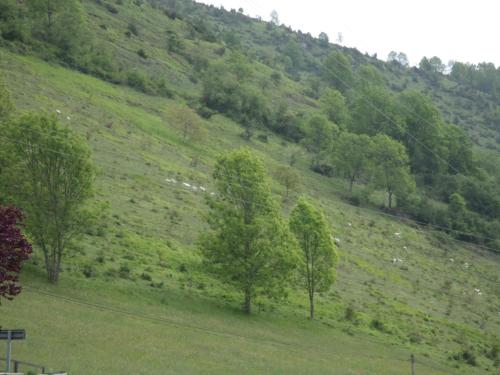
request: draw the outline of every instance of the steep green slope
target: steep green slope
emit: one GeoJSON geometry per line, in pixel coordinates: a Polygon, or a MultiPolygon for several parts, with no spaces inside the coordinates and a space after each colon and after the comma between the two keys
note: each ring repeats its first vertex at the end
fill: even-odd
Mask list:
{"type": "MultiPolygon", "coordinates": [[[[205,224],[203,216],[206,209],[203,195],[182,185],[181,181],[211,189],[211,167],[218,152],[242,145],[252,147],[264,160],[270,172],[286,161],[291,145],[272,135],[267,144],[256,140],[248,143],[239,136],[242,128],[221,116],[216,116],[205,123],[209,136],[202,144],[184,143],[173,124],[180,102],[149,96],[30,58],[17,56],[2,50],[0,67],[20,109],[61,110],[61,120],[86,137],[94,150],[94,159],[99,169],[97,181],[97,201],[106,206],[101,228],[87,234],[64,264],[62,278],[69,287],[51,287],[30,275],[26,280],[28,286],[91,303],[98,302],[136,312],[184,316],[192,308],[181,296],[191,296],[194,304],[217,303],[219,307],[195,318],[207,330],[214,324],[226,326],[225,315],[239,305],[240,297],[232,290],[207,276],[194,243],[205,224]],[[174,311],[166,310],[161,301],[177,301],[174,311]],[[115,287],[128,290],[131,296],[113,292],[115,287]],[[143,304],[137,296],[143,293],[150,295],[143,304]],[[178,184],[167,184],[165,178],[176,178],[178,184]]],[[[469,245],[461,244],[436,233],[428,232],[370,211],[351,206],[336,198],[346,182],[320,176],[308,170],[308,158],[302,157],[298,166],[302,176],[302,191],[316,198],[328,214],[335,236],[341,240],[341,261],[337,283],[331,291],[320,296],[318,303],[319,322],[311,325],[327,337],[335,337],[341,329],[353,336],[352,350],[364,341],[367,334],[381,341],[400,345],[422,357],[424,363],[459,366],[464,373],[470,373],[470,366],[446,359],[467,348],[475,353],[482,368],[489,368],[494,363],[484,355],[493,346],[493,335],[499,335],[498,257],[469,245]],[[345,318],[347,306],[351,306],[355,316],[345,318]],[[402,258],[403,264],[393,264],[393,258],[402,258]],[[480,288],[484,295],[478,295],[473,288],[480,288]]],[[[88,364],[76,346],[70,362],[55,351],[46,352],[47,345],[61,345],[60,332],[71,335],[71,327],[80,321],[83,327],[93,322],[86,306],[66,306],[66,302],[57,300],[53,310],[42,312],[38,306],[48,303],[43,296],[35,297],[31,288],[17,301],[2,306],[2,323],[25,325],[42,322],[30,337],[31,346],[21,354],[24,359],[79,369],[88,364]],[[72,309],[59,332],[50,329],[48,325],[59,309],[72,309]]],[[[261,300],[262,317],[257,319],[276,321],[275,330],[285,323],[283,340],[291,340],[296,334],[287,321],[301,321],[307,314],[305,293],[294,291],[286,304],[261,300]]],[[[380,373],[387,373],[392,366],[388,359],[368,359],[364,362],[354,355],[342,369],[352,368],[362,372],[379,361],[380,373]]],[[[161,366],[163,359],[159,354],[148,358],[133,360],[135,366],[161,366]]],[[[197,356],[186,358],[186,367],[177,367],[179,371],[195,371],[198,360],[197,356]]],[[[367,351],[376,357],[393,350],[377,345],[367,351]]],[[[39,253],[28,271],[31,275],[42,271],[39,253]]],[[[283,362],[274,362],[274,358],[263,358],[264,365],[282,368],[283,362]]],[[[245,318],[241,317],[241,327],[234,327],[237,335],[248,330],[245,318]]],[[[113,367],[99,367],[109,373],[121,373],[119,362],[113,367]]],[[[246,372],[259,372],[249,357],[246,372]]],[[[308,345],[323,346],[311,333],[308,345]]],[[[308,363],[294,365],[298,372],[306,372],[308,363]]],[[[282,188],[276,182],[273,187],[276,194],[281,194],[282,188]]],[[[107,343],[93,344],[87,344],[105,350],[107,343]]],[[[183,337],[182,344],[189,346],[192,339],[183,337]]],[[[118,334],[113,326],[105,335],[118,334]]],[[[147,337],[141,335],[140,343],[149,343],[147,337]]],[[[124,341],[127,329],[121,325],[122,336],[124,341]]],[[[154,324],[146,327],[156,333],[154,324]]],[[[297,359],[307,357],[307,352],[303,352],[297,359]]],[[[290,209],[290,203],[284,206],[285,213],[290,209]]],[[[200,354],[211,352],[210,346],[200,354]]],[[[242,345],[239,350],[250,350],[242,345]]]]}
{"type": "MultiPolygon", "coordinates": [[[[118,66],[117,85],[32,57],[12,52],[19,45],[8,43],[0,51],[0,69],[19,109],[58,112],[60,120],[83,136],[91,146],[97,171],[95,207],[103,210],[98,228],[89,228],[64,260],[61,286],[50,286],[43,281],[42,257],[37,251],[22,280],[28,287],[16,301],[0,306],[2,326],[25,326],[30,340],[16,347],[16,358],[68,369],[73,373],[157,373],[232,372],[398,374],[409,369],[409,354],[415,352],[420,373],[498,373],[498,363],[491,354],[500,334],[499,255],[372,209],[385,200],[381,193],[371,195],[371,209],[352,206],[343,201],[347,182],[338,178],[327,178],[310,171],[310,157],[303,149],[262,127],[249,142],[241,138],[242,126],[219,114],[200,120],[208,136],[195,142],[184,141],[178,127],[180,114],[189,105],[196,108],[203,91],[197,66],[226,58],[220,55],[235,41],[227,36],[234,33],[238,47],[254,59],[252,81],[274,105],[284,102],[296,113],[318,111],[318,103],[311,92],[319,62],[333,47],[321,48],[307,35],[292,36],[305,44],[305,60],[297,70],[286,66],[282,53],[291,32],[246,19],[241,14],[222,12],[220,18],[193,11],[175,20],[142,1],[84,1],[88,24],[118,66]],[[304,291],[292,290],[287,301],[260,300],[256,315],[247,318],[238,312],[241,296],[206,273],[195,241],[206,228],[205,194],[195,185],[213,193],[212,168],[218,154],[240,146],[250,147],[263,159],[271,176],[299,149],[297,168],[301,176],[300,192],[316,199],[329,217],[335,237],[340,240],[338,278],[332,290],[318,296],[318,322],[307,322],[307,299],[304,291]],[[131,88],[130,73],[137,72],[145,84],[131,88]],[[472,353],[478,362],[475,367],[465,363],[464,353],[472,353]],[[176,52],[171,49],[174,32],[184,47],[176,52]],[[282,72],[278,84],[268,84],[276,70],[282,72]],[[213,31],[226,43],[209,41],[213,31]],[[151,89],[163,81],[163,94],[151,89]],[[138,35],[126,35],[132,23],[138,35]],[[142,48],[147,58],[137,54],[142,48]]],[[[443,76],[438,86],[416,71],[386,64],[345,48],[356,67],[366,62],[376,65],[394,92],[416,86],[431,95],[450,121],[457,116],[477,138],[478,147],[491,143],[496,131],[488,127],[476,100],[458,95],[454,83],[443,76]]],[[[273,179],[273,192],[279,200],[284,189],[273,179]]],[[[285,216],[294,204],[295,196],[282,206],[285,216]]],[[[482,105],[494,107],[493,99],[482,95],[482,105]]]]}

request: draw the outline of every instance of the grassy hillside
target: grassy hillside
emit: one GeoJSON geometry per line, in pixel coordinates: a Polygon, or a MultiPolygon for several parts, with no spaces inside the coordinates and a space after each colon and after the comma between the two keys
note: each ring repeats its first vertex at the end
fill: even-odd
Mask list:
{"type": "MultiPolygon", "coordinates": [[[[409,353],[416,354],[418,374],[500,374],[491,352],[500,335],[500,255],[374,210],[352,206],[343,199],[347,181],[321,176],[309,170],[310,158],[302,149],[296,166],[301,176],[300,192],[317,200],[329,218],[334,236],[340,239],[338,279],[331,290],[318,296],[317,322],[308,322],[306,292],[293,289],[287,301],[259,300],[257,312],[248,318],[239,312],[241,295],[206,274],[195,241],[206,228],[206,207],[204,192],[184,186],[183,182],[215,191],[210,174],[218,154],[243,145],[252,148],[263,160],[271,177],[279,166],[286,164],[297,146],[262,128],[250,142],[241,138],[242,126],[219,114],[201,120],[208,136],[197,142],[184,142],[177,127],[178,115],[202,90],[186,57],[167,51],[163,37],[166,28],[182,35],[190,33],[186,21],[173,20],[144,3],[141,7],[125,1],[116,15],[94,1],[84,4],[98,37],[122,66],[122,71],[138,70],[154,77],[162,76],[172,94],[170,98],[142,93],[127,86],[109,83],[40,59],[0,48],[0,70],[19,110],[41,110],[57,114],[61,120],[89,142],[97,170],[95,207],[103,213],[97,228],[89,228],[64,260],[60,286],[44,282],[42,255],[37,252],[22,276],[26,288],[20,297],[1,306],[0,325],[27,328],[29,340],[15,345],[15,358],[69,370],[72,374],[175,373],[295,373],[400,374],[410,370],[409,353]],[[139,35],[129,38],[124,34],[130,21],[137,25],[139,35]],[[465,363],[463,352],[474,354],[477,365],[465,363]],[[136,52],[142,47],[149,58],[143,59],[136,52]]],[[[292,107],[306,111],[315,109],[316,102],[304,94],[306,85],[284,76],[280,87],[271,87],[269,95],[286,99],[292,107]]],[[[182,37],[186,52],[212,59],[218,58],[216,43],[182,37]]],[[[266,80],[272,72],[269,66],[256,62],[256,80],[266,80]]],[[[284,190],[273,178],[273,192],[280,201],[284,190]]],[[[370,198],[374,207],[383,201],[383,194],[373,193],[370,198]]],[[[286,216],[293,205],[297,194],[281,208],[286,216]]],[[[248,24],[249,34],[255,26],[265,32],[265,23],[248,24]]],[[[397,85],[397,73],[386,71],[386,77],[397,85]]],[[[262,55],[275,47],[262,43],[262,55]]],[[[441,103],[459,100],[456,96],[447,96],[441,103]]],[[[241,44],[250,43],[248,34],[243,34],[241,44]]],[[[426,85],[419,77],[414,84],[426,85]]]]}
{"type": "MultiPolygon", "coordinates": [[[[179,316],[188,325],[187,311],[197,311],[195,319],[202,328],[229,327],[236,336],[254,331],[255,319],[280,332],[282,341],[293,345],[297,327],[311,327],[307,345],[325,347],[313,332],[321,332],[331,344],[352,341],[352,350],[374,338],[386,344],[376,344],[367,352],[374,356],[386,353],[413,351],[426,362],[459,368],[456,372],[470,373],[470,366],[446,358],[471,345],[482,368],[491,368],[492,362],[484,356],[500,331],[499,302],[498,256],[444,237],[347,204],[337,198],[345,182],[325,178],[309,171],[307,158],[301,159],[302,191],[316,198],[328,214],[335,236],[341,239],[341,261],[337,283],[331,291],[321,296],[318,305],[319,323],[306,323],[306,293],[294,292],[286,304],[263,300],[261,315],[247,320],[236,312],[240,299],[236,292],[205,275],[194,241],[204,228],[203,214],[206,210],[203,196],[180,185],[167,184],[164,179],[171,178],[211,188],[210,168],[218,152],[247,144],[260,154],[270,172],[285,161],[290,145],[273,136],[267,144],[255,141],[249,144],[241,139],[239,126],[218,115],[206,122],[210,137],[201,145],[184,144],[172,124],[179,102],[148,96],[28,57],[22,57],[1,51],[1,66],[20,109],[60,110],[63,121],[89,139],[99,171],[97,182],[97,201],[106,206],[102,227],[84,237],[63,267],[63,286],[48,286],[37,276],[42,270],[40,254],[36,256],[26,275],[26,285],[31,288],[17,301],[3,305],[2,324],[32,327],[28,346],[20,346],[20,357],[55,366],[66,366],[76,371],[89,365],[80,349],[70,349],[64,337],[73,337],[72,329],[78,322],[84,331],[101,320],[106,336],[127,335],[129,325],[105,324],[115,314],[94,312],[91,308],[37,294],[34,290],[42,289],[54,294],[152,316],[179,316]],[[62,345],[68,350],[67,358],[47,349],[47,345],[62,345]],[[355,311],[355,323],[344,318],[347,305],[355,311]],[[49,329],[52,319],[62,319],[58,330],[49,329]],[[402,265],[393,265],[393,257],[403,258],[402,265]],[[238,319],[239,324],[226,323],[226,319],[238,319]],[[485,293],[479,297],[473,288],[479,288],[485,293]],[[398,345],[398,350],[391,348],[390,343],[398,345]]],[[[357,356],[343,357],[348,365],[340,367],[356,369],[360,373],[377,362],[382,375],[391,367],[389,359],[367,360],[362,364],[357,356]]],[[[160,355],[129,361],[135,366],[161,366],[166,361],[160,355]]],[[[250,361],[248,372],[259,372],[254,363],[282,368],[275,355],[261,361],[250,361]]],[[[160,333],[154,323],[148,323],[140,341],[143,345],[153,345],[146,332],[160,333]]],[[[182,340],[166,338],[162,346],[191,345],[193,338],[183,336],[182,340]]],[[[86,345],[75,338],[75,343],[90,351],[108,347],[106,341],[86,345]]],[[[198,363],[196,355],[176,369],[188,372],[198,363]]],[[[109,367],[97,367],[108,373],[120,373],[120,360],[109,367]]],[[[298,372],[306,371],[309,361],[293,365],[298,372]]],[[[239,342],[238,350],[245,352],[249,349],[239,342]]],[[[279,195],[282,189],[275,182],[274,191],[279,195]]],[[[107,366],[105,361],[96,361],[95,366],[107,366]]],[[[125,351],[120,351],[122,358],[130,358],[125,351]]],[[[307,351],[294,359],[307,358],[307,351]]],[[[209,345],[201,353],[213,352],[209,345]]],[[[284,206],[286,212],[291,203],[284,206]]]]}

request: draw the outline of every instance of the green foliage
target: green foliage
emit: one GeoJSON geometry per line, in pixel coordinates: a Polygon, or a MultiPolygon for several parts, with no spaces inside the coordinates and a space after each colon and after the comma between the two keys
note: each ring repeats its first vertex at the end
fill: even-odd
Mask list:
{"type": "Polygon", "coordinates": [[[336,140],[339,130],[337,126],[323,117],[318,115],[313,115],[306,123],[304,127],[305,137],[302,142],[305,147],[312,155],[311,163],[312,167],[317,167],[325,157],[325,156],[330,154],[332,150],[334,141],[336,140]]]}
{"type": "Polygon", "coordinates": [[[408,58],[406,54],[402,52],[391,51],[388,56],[387,61],[389,62],[396,63],[404,67],[408,67],[409,63],[408,58]]]}
{"type": "Polygon", "coordinates": [[[411,193],[415,188],[415,183],[409,169],[409,158],[404,146],[398,142],[385,135],[379,134],[373,138],[374,144],[373,158],[374,166],[373,170],[374,174],[374,182],[375,186],[386,189],[388,196],[388,207],[392,208],[393,194],[403,197],[411,193]]]}
{"type": "Polygon", "coordinates": [[[347,56],[342,53],[338,51],[334,51],[328,56],[323,65],[323,76],[326,81],[332,86],[343,93],[344,93],[352,86],[354,82],[354,78],[351,65],[351,62],[347,56]]]}
{"type": "Polygon", "coordinates": [[[295,243],[291,234],[284,221],[280,216],[272,199],[266,174],[261,160],[246,149],[239,149],[220,157],[215,167],[214,178],[222,200],[211,202],[211,208],[208,220],[212,230],[201,238],[201,250],[215,275],[223,281],[232,285],[244,294],[244,311],[250,313],[253,299],[257,296],[264,294],[276,297],[284,297],[283,291],[296,264],[295,243]]]}
{"type": "Polygon", "coordinates": [[[16,41],[25,42],[29,37],[29,29],[27,23],[21,21],[26,15],[26,10],[24,7],[20,7],[17,0],[2,0],[0,3],[0,37],[9,41],[16,41]]]}
{"type": "Polygon", "coordinates": [[[395,98],[388,90],[381,86],[371,85],[357,91],[353,100],[351,114],[351,121],[348,128],[350,131],[361,134],[366,134],[372,136],[380,133],[388,135],[395,139],[403,139],[405,130],[404,120],[401,113],[397,107],[395,98]]]}
{"type": "Polygon", "coordinates": [[[0,77],[0,123],[6,119],[11,114],[14,109],[13,103],[12,103],[11,99],[10,94],[5,85],[1,76],[0,77]]]}
{"type": "Polygon", "coordinates": [[[341,174],[348,178],[349,182],[349,192],[352,193],[352,189],[355,182],[364,176],[367,176],[372,164],[371,158],[373,153],[373,143],[369,136],[363,134],[359,135],[352,133],[342,132],[333,154],[333,162],[341,174]]]}
{"type": "Polygon", "coordinates": [[[300,182],[300,177],[296,169],[290,166],[282,166],[277,169],[275,178],[282,184],[285,189],[285,193],[284,195],[285,199],[288,199],[290,192],[296,191],[298,189],[300,182]]]}
{"type": "Polygon", "coordinates": [[[338,256],[333,243],[328,221],[322,212],[305,199],[301,198],[296,207],[291,213],[290,218],[290,227],[296,238],[302,251],[302,259],[303,263],[299,268],[300,273],[305,287],[308,293],[310,306],[310,319],[314,319],[314,298],[316,293],[326,291],[330,288],[333,283],[335,276],[335,265],[337,262],[338,256]]]}
{"type": "Polygon", "coordinates": [[[364,64],[358,68],[357,74],[359,78],[358,80],[358,84],[362,89],[366,89],[369,86],[384,86],[384,80],[380,72],[372,65],[364,64]]]}
{"type": "Polygon", "coordinates": [[[178,130],[182,136],[183,141],[198,142],[203,140],[206,136],[206,132],[202,124],[199,116],[193,110],[188,107],[182,107],[175,112],[176,119],[174,125],[178,130]]]}
{"type": "Polygon", "coordinates": [[[55,117],[36,114],[29,114],[1,125],[2,134],[6,137],[2,141],[2,156],[5,167],[2,171],[2,187],[7,193],[8,198],[26,213],[28,230],[38,248],[42,250],[45,260],[45,265],[49,280],[54,283],[58,281],[62,258],[69,249],[70,241],[82,232],[88,215],[83,209],[83,204],[91,195],[94,175],[90,160],[90,152],[84,143],[68,129],[61,126],[55,117]]]}
{"type": "Polygon", "coordinates": [[[95,42],[93,33],[87,23],[87,16],[81,1],[75,0],[29,0],[22,2],[11,0],[5,0],[0,3],[0,29],[2,38],[27,44],[44,57],[58,60],[65,64],[83,71],[111,81],[116,80],[117,70],[108,53],[103,47],[95,42]]]}
{"type": "Polygon", "coordinates": [[[399,98],[400,104],[400,112],[404,118],[404,121],[407,134],[403,139],[410,158],[412,172],[416,174],[438,174],[444,172],[447,166],[445,143],[443,138],[444,126],[440,113],[432,103],[429,98],[417,92],[413,91],[402,94],[399,98]]]}
{"type": "Polygon", "coordinates": [[[338,90],[327,88],[323,93],[320,99],[320,104],[322,110],[329,120],[336,124],[340,126],[344,126],[348,124],[349,120],[349,113],[346,102],[345,98],[338,90]]]}

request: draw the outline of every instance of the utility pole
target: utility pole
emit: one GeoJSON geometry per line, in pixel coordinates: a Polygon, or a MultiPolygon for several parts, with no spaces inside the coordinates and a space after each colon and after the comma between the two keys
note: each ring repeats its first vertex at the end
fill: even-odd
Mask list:
{"type": "Polygon", "coordinates": [[[26,337],[26,333],[24,329],[20,329],[16,330],[0,330],[0,340],[7,340],[6,360],[7,364],[7,370],[6,368],[7,373],[11,373],[11,365],[12,343],[13,340],[24,340],[26,337]]]}
{"type": "Polygon", "coordinates": [[[415,370],[415,357],[412,353],[411,356],[411,373],[412,375],[416,375],[415,370]]]}
{"type": "Polygon", "coordinates": [[[6,354],[7,368],[6,370],[8,374],[9,373],[11,372],[11,361],[12,343],[12,333],[9,329],[9,331],[7,331],[7,350],[6,354]]]}

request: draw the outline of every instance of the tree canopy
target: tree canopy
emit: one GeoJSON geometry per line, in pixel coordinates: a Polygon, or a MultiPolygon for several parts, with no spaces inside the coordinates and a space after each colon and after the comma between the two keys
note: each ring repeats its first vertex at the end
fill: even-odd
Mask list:
{"type": "Polygon", "coordinates": [[[335,267],[338,257],[332,237],[328,222],[323,213],[304,198],[301,198],[297,205],[291,213],[290,218],[290,227],[296,238],[302,251],[302,263],[299,269],[303,283],[307,290],[310,304],[310,320],[314,319],[315,295],[318,292],[323,292],[328,290],[333,283],[335,276],[335,267]]]}
{"type": "Polygon", "coordinates": [[[61,262],[71,240],[82,231],[86,216],[82,208],[85,201],[91,196],[94,173],[90,159],[90,152],[86,145],[71,131],[60,124],[55,117],[42,114],[30,113],[3,124],[0,128],[5,138],[1,142],[3,163],[6,167],[1,170],[0,184],[7,193],[7,198],[26,213],[27,228],[37,248],[42,250],[49,280],[54,283],[58,281],[61,262]]]}
{"type": "Polygon", "coordinates": [[[271,195],[268,180],[261,160],[246,149],[239,149],[221,156],[216,164],[213,176],[219,192],[220,199],[212,201],[208,221],[212,231],[202,237],[200,243],[201,250],[212,272],[222,280],[234,286],[244,294],[243,310],[250,314],[253,298],[263,294],[280,298],[297,263],[296,243],[285,222],[280,216],[271,195]]]}
{"type": "Polygon", "coordinates": [[[28,260],[32,252],[32,246],[24,236],[21,231],[21,227],[23,222],[23,215],[19,209],[12,207],[4,207],[0,205],[0,305],[1,303],[1,298],[12,299],[21,292],[21,288],[19,284],[19,276],[21,269],[23,263],[28,260]]]}

